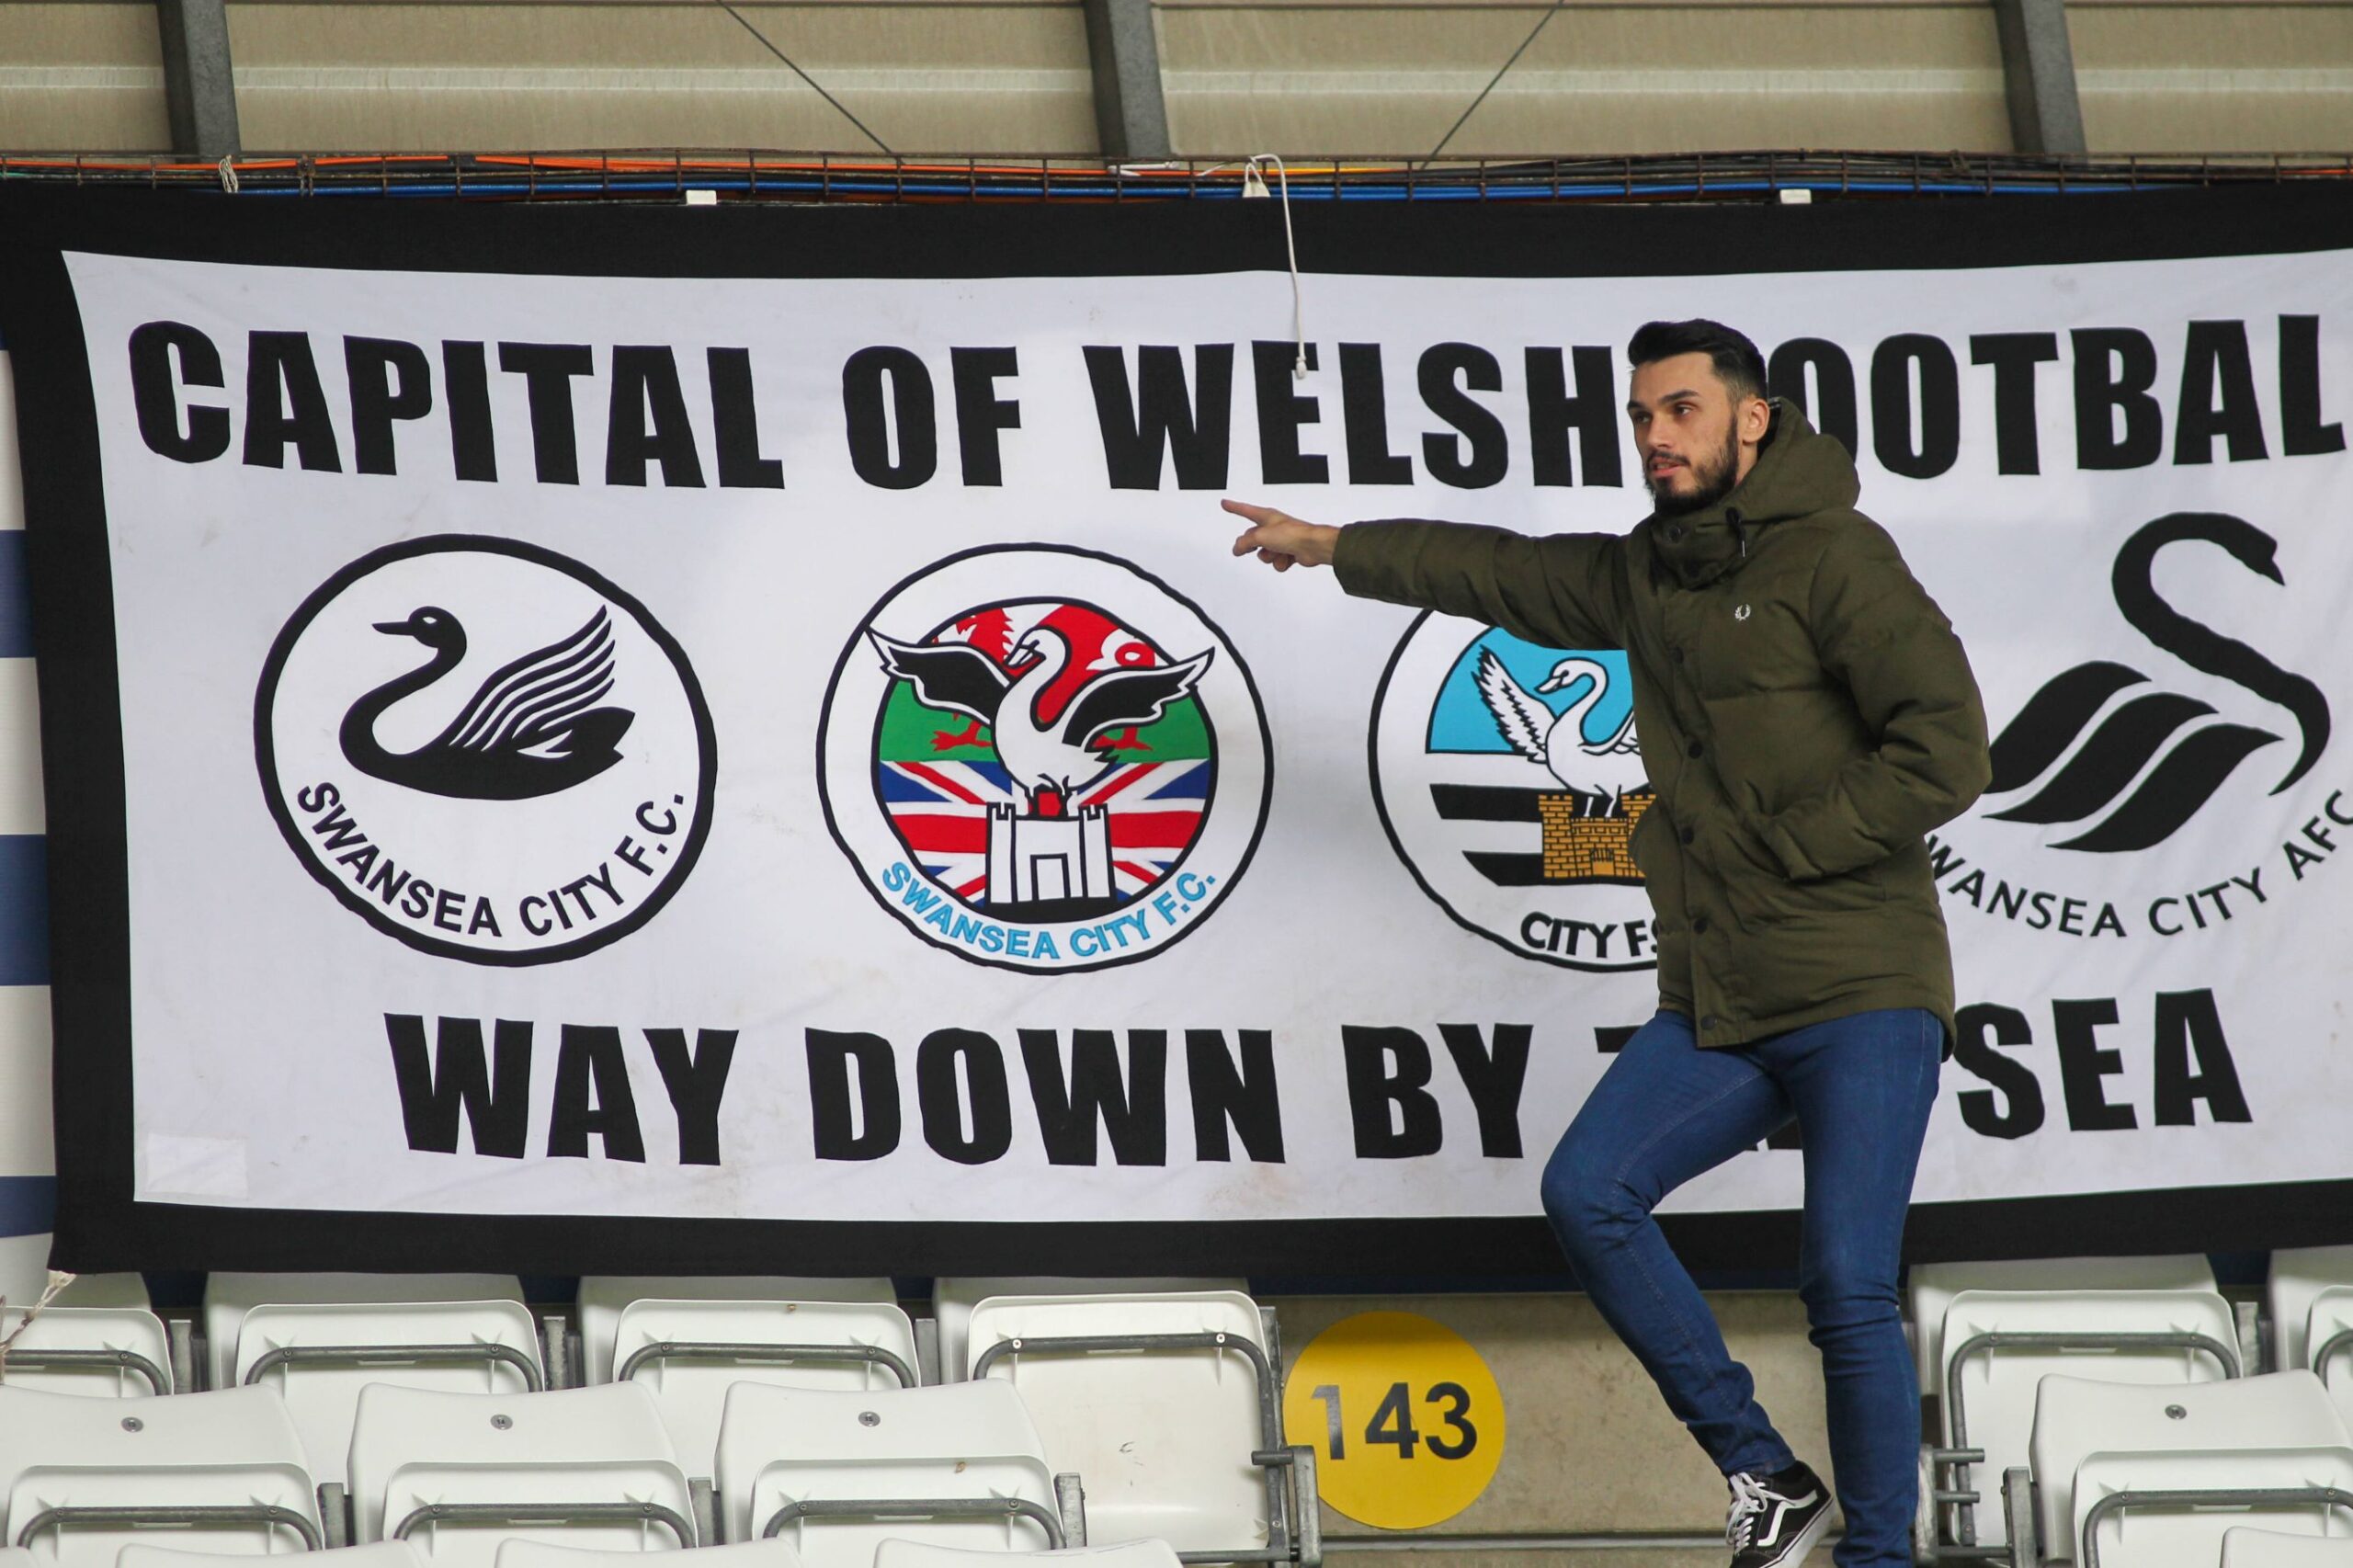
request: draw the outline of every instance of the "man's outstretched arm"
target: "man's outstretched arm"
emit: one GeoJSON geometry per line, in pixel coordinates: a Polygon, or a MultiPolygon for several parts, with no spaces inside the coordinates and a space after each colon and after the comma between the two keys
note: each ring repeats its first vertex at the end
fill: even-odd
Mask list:
{"type": "Polygon", "coordinates": [[[1623,645],[1619,536],[1592,534],[1531,537],[1485,526],[1404,520],[1355,523],[1344,528],[1309,523],[1273,508],[1228,500],[1223,508],[1253,524],[1233,544],[1235,556],[1255,555],[1282,572],[1293,565],[1333,565],[1343,589],[1352,595],[1423,608],[1501,626],[1531,642],[1560,648],[1612,648],[1623,645]]]}

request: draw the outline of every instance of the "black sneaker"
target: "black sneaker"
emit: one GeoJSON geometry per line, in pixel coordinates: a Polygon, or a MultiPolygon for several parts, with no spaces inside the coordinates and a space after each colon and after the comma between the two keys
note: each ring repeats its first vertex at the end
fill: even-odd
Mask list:
{"type": "Polygon", "coordinates": [[[1734,1550],[1731,1568],[1798,1568],[1826,1530],[1830,1520],[1831,1497],[1812,1470],[1801,1463],[1766,1476],[1742,1472],[1727,1478],[1733,1494],[1726,1528],[1726,1542],[1734,1550]]]}

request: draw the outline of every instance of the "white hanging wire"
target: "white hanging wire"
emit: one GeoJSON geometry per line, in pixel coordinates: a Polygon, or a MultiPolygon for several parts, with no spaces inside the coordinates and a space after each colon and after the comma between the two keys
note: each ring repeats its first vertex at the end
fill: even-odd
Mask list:
{"type": "Polygon", "coordinates": [[[1261,153],[1247,160],[1245,197],[1267,195],[1259,165],[1270,163],[1276,171],[1285,233],[1287,261],[1291,290],[1295,358],[1293,368],[1294,380],[1304,381],[1309,371],[1304,347],[1302,288],[1298,266],[1286,168],[1279,155],[1261,153]]]}

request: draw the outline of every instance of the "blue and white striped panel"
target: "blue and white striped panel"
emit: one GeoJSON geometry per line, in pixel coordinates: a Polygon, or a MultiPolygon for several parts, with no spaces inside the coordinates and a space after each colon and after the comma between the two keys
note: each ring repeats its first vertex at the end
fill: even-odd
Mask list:
{"type": "Polygon", "coordinates": [[[48,979],[44,818],[13,381],[5,345],[0,345],[0,1292],[15,1300],[28,1282],[38,1289],[55,1210],[55,1165],[51,1118],[51,1032],[48,979]]]}

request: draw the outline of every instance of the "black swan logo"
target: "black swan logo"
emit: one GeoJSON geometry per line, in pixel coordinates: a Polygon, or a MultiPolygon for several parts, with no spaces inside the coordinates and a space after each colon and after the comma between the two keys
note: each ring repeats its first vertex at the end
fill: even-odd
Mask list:
{"type": "MultiPolygon", "coordinates": [[[[2283,738],[2272,731],[2224,721],[2194,728],[2141,778],[2143,767],[2180,731],[2216,711],[2208,704],[2186,696],[2154,690],[2120,704],[2032,796],[1991,816],[1996,820],[2041,824],[2079,823],[2097,815],[2124,797],[2096,826],[2053,846],[2101,854],[2139,850],[2159,844],[2189,821],[2251,753],[2283,738]]],[[[2124,619],[2156,646],[2202,672],[2219,676],[2290,712],[2300,727],[2302,748],[2294,765],[2269,792],[2277,795],[2305,775],[2324,749],[2331,733],[2328,704],[2313,682],[2282,670],[2245,644],[2220,634],[2166,605],[2152,585],[2151,569],[2157,552],[2175,543],[2199,540],[2218,546],[2253,572],[2284,585],[2272,537],[2239,517],[2213,513],[2175,513],[2137,529],[2119,551],[2112,573],[2112,596],[2124,619]]],[[[2072,747],[2111,697],[2151,677],[2120,663],[2095,661],[2077,665],[2045,683],[1993,742],[1990,794],[2017,790],[2038,779],[2072,747]]]]}
{"type": "Polygon", "coordinates": [[[608,613],[602,608],[572,635],[517,658],[490,676],[438,737],[407,753],[390,753],[375,738],[376,722],[392,706],[434,684],[464,659],[467,636],[454,615],[426,605],[402,621],[375,624],[380,632],[414,637],[434,651],[431,661],[367,693],[347,710],[338,734],[345,756],[363,772],[395,784],[438,795],[477,800],[522,800],[556,793],[601,773],[621,760],[616,746],[635,718],[628,709],[594,706],[612,689],[615,657],[608,613]]]}

